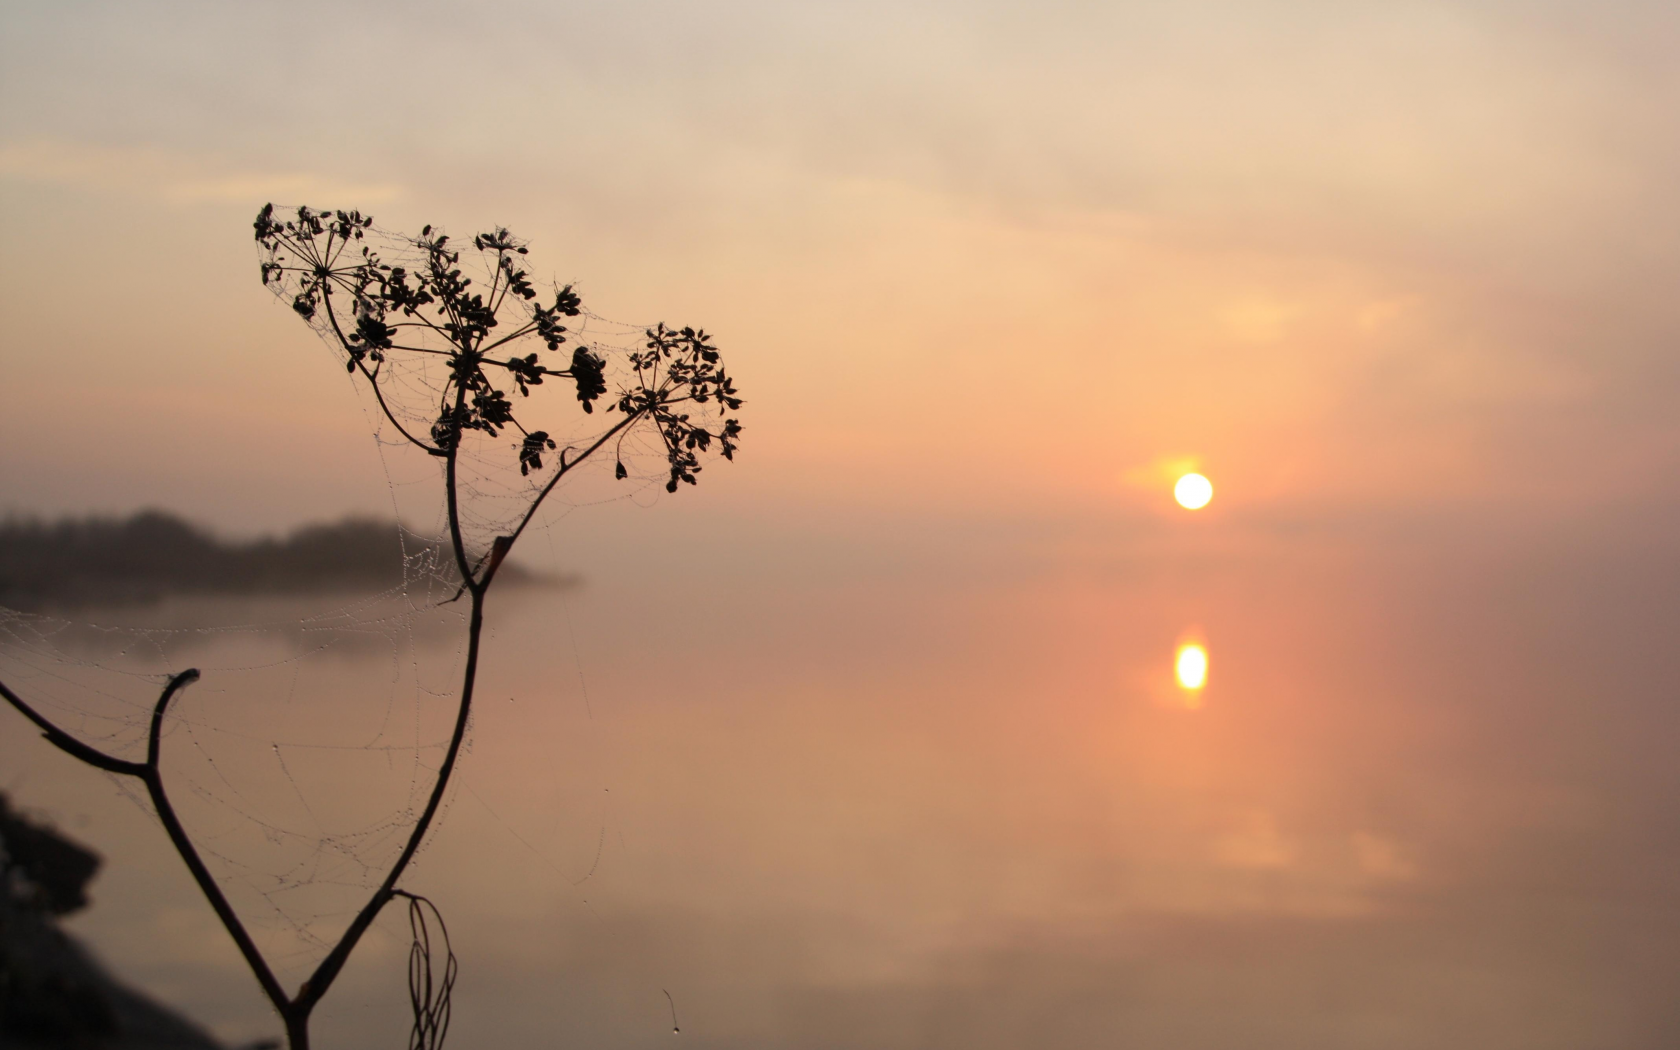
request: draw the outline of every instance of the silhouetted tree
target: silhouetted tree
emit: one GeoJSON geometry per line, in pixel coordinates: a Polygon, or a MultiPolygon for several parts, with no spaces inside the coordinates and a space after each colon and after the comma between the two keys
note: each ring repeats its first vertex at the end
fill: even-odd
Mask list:
{"type": "Polygon", "coordinates": [[[614,350],[571,341],[567,322],[583,313],[579,297],[568,284],[541,298],[522,261],[528,249],[504,228],[474,237],[469,251],[428,225],[415,239],[380,234],[360,212],[299,210],[283,218],[268,204],[254,222],[263,281],[342,353],[346,368],[367,384],[385,417],[409,444],[440,461],[450,547],[468,608],[465,664],[452,735],[428,799],[394,863],[345,931],[295,993],[283,989],[178,820],[160,775],[160,736],[172,697],[200,676],[195,668],[171,676],[152,709],[145,758],[136,762],[99,751],[63,731],[0,682],[0,694],[60,749],[96,768],[142,781],[168,836],[283,1021],[291,1050],[307,1050],[309,1018],[376,917],[396,897],[408,899],[417,950],[410,973],[416,1016],[411,1046],[436,1047],[446,1033],[453,957],[433,980],[430,926],[438,917],[431,904],[397,886],[437,814],[466,733],[477,675],[486,596],[509,552],[562,479],[610,444],[616,451],[616,477],[625,479],[624,440],[640,428],[655,434],[665,458],[667,491],[697,480],[701,455],[714,449],[732,459],[741,425],[728,415],[742,403],[706,333],[656,325],[637,349],[619,354],[623,379],[610,391],[614,350]],[[489,517],[490,533],[474,537],[464,524],[463,461],[494,466],[498,449],[518,466],[525,488],[514,490],[511,513],[489,517]],[[584,415],[604,406],[600,426],[562,449],[547,429],[529,429],[519,421],[528,397],[550,380],[569,382],[584,415]]]}

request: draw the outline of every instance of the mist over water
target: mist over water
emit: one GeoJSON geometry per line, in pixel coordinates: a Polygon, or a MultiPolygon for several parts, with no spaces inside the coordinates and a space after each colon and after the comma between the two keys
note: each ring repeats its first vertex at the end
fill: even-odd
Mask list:
{"type": "MultiPolygon", "coordinates": [[[[161,584],[158,558],[33,594],[48,620],[0,615],[0,679],[129,756],[163,673],[200,665],[163,742],[172,794],[292,989],[390,851],[437,758],[459,680],[464,612],[447,583],[345,596],[290,529],[352,515],[443,536],[438,460],[376,431],[379,406],[261,282],[250,223],[263,202],[363,210],[387,230],[446,229],[459,245],[502,224],[529,241],[533,280],[573,287],[626,343],[655,321],[706,328],[745,396],[741,455],[666,497],[659,447],[621,483],[610,459],[567,479],[511,557],[571,590],[495,588],[470,745],[442,818],[403,884],[438,902],[461,962],[450,1047],[670,1046],[673,1007],[686,1045],[739,1048],[957,1047],[1667,1049],[1680,1044],[1680,554],[1680,299],[1680,8],[1670,1],[1098,4],[519,2],[467,17],[450,5],[12,2],[0,14],[0,517],[45,520],[161,507],[211,531],[166,547],[191,571],[161,584]],[[1212,501],[1192,512],[1172,501],[1185,473],[1207,477],[1212,501]],[[1203,646],[1206,683],[1180,685],[1177,653],[1203,646]]],[[[92,908],[70,920],[117,972],[236,1042],[278,1031],[251,978],[147,811],[0,710],[0,790],[105,854],[92,908]]],[[[391,1045],[407,1026],[407,924],[390,910],[317,1012],[317,1047],[391,1045]]],[[[489,494],[524,499],[518,440],[484,446],[489,494]]],[[[395,560],[357,578],[370,590],[395,585],[395,560]]]]}
{"type": "MultiPolygon", "coordinates": [[[[669,1038],[668,988],[688,1039],[707,1046],[1082,1046],[1114,1040],[1141,1047],[1315,1046],[1662,1047],[1680,1030],[1673,980],[1680,967],[1678,773],[1663,757],[1675,731],[1676,662],[1662,645],[1673,558],[1629,532],[1623,549],[1471,536],[1411,544],[1280,540],[1237,520],[1187,542],[1165,533],[1136,541],[1149,555],[1009,554],[1010,544],[951,554],[941,570],[901,573],[923,540],[860,529],[797,572],[761,547],[761,574],[696,570],[674,606],[708,611],[690,630],[649,637],[671,562],[606,547],[585,589],[492,595],[490,639],[468,755],[445,817],[406,884],[439,902],[462,962],[451,1038],[463,1046],[547,1046],[559,1031],[592,1045],[634,1047],[669,1038]],[[1193,626],[1210,656],[1199,708],[1182,704],[1172,665],[1181,635],[1193,626]]],[[[250,766],[192,802],[190,818],[272,870],[260,837],[237,834],[247,815],[325,833],[374,824],[409,793],[416,755],[441,736],[456,647],[447,613],[413,647],[414,690],[382,643],[276,665],[273,672],[238,671],[226,696],[208,671],[167,745],[193,783],[207,783],[205,756],[250,766]],[[321,742],[403,746],[310,753],[321,742]],[[285,742],[286,771],[265,755],[270,737],[285,742]]],[[[234,1037],[271,1031],[266,1009],[149,819],[24,733],[1,743],[12,792],[53,814],[111,858],[79,927],[128,976],[234,1037]]],[[[407,931],[393,908],[322,1008],[320,1039],[355,1046],[389,1037],[403,1010],[407,931]]],[[[261,666],[274,643],[233,634],[180,654],[210,667],[261,666]]],[[[323,864],[316,884],[280,902],[328,928],[343,871],[323,864]]],[[[259,917],[265,904],[249,880],[232,879],[229,893],[259,917]]],[[[663,524],[630,510],[631,533],[663,524]]],[[[268,921],[271,946],[296,931],[268,921]]]]}

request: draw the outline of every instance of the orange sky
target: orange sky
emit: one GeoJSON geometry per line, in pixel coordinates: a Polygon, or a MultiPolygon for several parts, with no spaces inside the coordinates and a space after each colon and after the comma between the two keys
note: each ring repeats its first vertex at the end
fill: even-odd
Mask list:
{"type": "MultiPolygon", "coordinates": [[[[438,223],[459,237],[502,223],[530,241],[535,273],[578,285],[589,308],[614,320],[704,325],[748,398],[738,462],[708,465],[697,489],[560,514],[515,556],[583,576],[575,663],[551,618],[509,616],[496,690],[551,705],[485,709],[472,796],[460,797],[427,877],[458,902],[478,966],[512,984],[563,971],[602,1045],[642,1046],[640,982],[666,963],[720,1046],[1021,1046],[1026,1031],[1072,1047],[1110,1029],[1162,1048],[1237,1046],[1216,1018],[1291,1046],[1586,1046],[1660,1045],[1680,1024],[1654,974],[1673,972],[1674,861],[1675,530],[1680,528],[1680,124],[1680,15],[1671,3],[847,3],[6,4],[0,24],[0,513],[52,515],[160,506],[238,536],[361,512],[434,521],[432,464],[378,451],[342,365],[260,285],[249,223],[264,201],[362,209],[396,232],[438,223]],[[565,887],[537,920],[504,905],[596,852],[595,762],[607,764],[630,836],[591,904],[565,887]],[[1209,683],[1196,712],[1173,703],[1173,646],[1193,635],[1209,645],[1209,683]],[[1172,479],[1194,466],[1214,481],[1215,500],[1193,516],[1171,504],[1172,479]],[[670,600],[707,614],[650,646],[647,623],[670,600]],[[574,670],[600,704],[601,750],[571,688],[574,670]],[[533,780],[531,748],[553,736],[567,760],[533,780]]],[[[14,734],[0,754],[55,812],[82,813],[143,870],[106,876],[145,906],[88,920],[101,948],[129,964],[170,943],[149,985],[212,1012],[244,978],[194,924],[204,916],[103,795],[14,734]]],[[[535,1040],[552,991],[534,987],[461,1007],[484,1046],[535,1040]]],[[[209,740],[227,687],[207,676],[192,716],[209,740]]],[[[383,1017],[351,995],[331,1023],[361,1038],[383,1017]]],[[[249,1002],[210,1019],[241,1039],[267,1031],[249,1002]]]]}
{"type": "Polygon", "coordinates": [[[1054,512],[1142,500],[1123,479],[1162,457],[1201,456],[1229,504],[1291,515],[1377,512],[1464,501],[1530,507],[1642,496],[1676,451],[1667,420],[1674,252],[1674,75],[1657,44],[1673,24],[1657,5],[1618,5],[1591,19],[1496,5],[1186,5],[1122,14],[1072,4],[1059,9],[674,5],[516,8],[462,21],[425,6],[340,10],[274,69],[263,59],[307,8],[13,6],[0,114],[8,359],[5,505],[13,511],[117,510],[161,499],[206,521],[245,532],[384,504],[359,417],[315,345],[256,285],[248,217],[263,200],[361,207],[398,231],[436,221],[461,234],[501,221],[533,240],[539,271],[581,283],[588,305],[611,318],[701,323],[718,334],[752,401],[746,457],[726,481],[764,500],[966,510],[1025,500],[1054,512]]]}

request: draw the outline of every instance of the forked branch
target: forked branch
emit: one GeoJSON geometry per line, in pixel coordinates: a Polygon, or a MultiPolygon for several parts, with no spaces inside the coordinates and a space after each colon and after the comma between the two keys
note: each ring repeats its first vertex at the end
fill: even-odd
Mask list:
{"type": "Polygon", "coordinates": [[[298,209],[293,218],[280,218],[269,204],[254,223],[263,280],[342,355],[346,370],[371,387],[382,414],[410,444],[444,461],[442,470],[450,546],[470,606],[466,657],[452,735],[424,808],[384,878],[298,991],[288,996],[203,862],[170,801],[160,769],[163,726],[173,697],[200,675],[191,669],[170,677],[152,710],[143,762],[113,756],[71,735],[0,682],[0,694],[57,748],[96,769],[141,780],[173,845],[285,1024],[290,1050],[307,1050],[309,1017],[385,905],[400,895],[410,901],[418,959],[410,967],[416,1007],[415,1050],[436,1050],[447,1030],[448,992],[455,976],[452,953],[439,980],[430,972],[429,921],[439,919],[431,904],[397,886],[435,820],[460,755],[470,719],[483,636],[485,595],[510,551],[562,480],[612,441],[618,453],[615,477],[627,478],[621,449],[636,426],[651,424],[666,455],[667,490],[696,481],[702,455],[714,449],[731,460],[742,428],[730,413],[743,403],[704,330],[650,327],[643,348],[620,355],[620,388],[609,396],[610,349],[573,342],[567,359],[541,360],[570,340],[567,322],[583,313],[580,299],[568,284],[541,301],[521,260],[528,250],[503,228],[479,235],[470,242],[485,283],[474,289],[462,249],[429,226],[413,239],[383,235],[382,248],[374,250],[372,220],[356,212],[298,209]],[[468,441],[478,441],[474,466],[511,452],[522,476],[536,475],[526,503],[503,519],[476,563],[463,527],[461,455],[468,441]],[[520,421],[514,408],[550,380],[568,380],[583,414],[619,413],[601,432],[559,451],[557,467],[544,467],[559,442],[520,421]],[[430,377],[433,386],[414,399],[415,387],[389,378],[396,363],[403,377],[430,377]],[[520,340],[540,344],[522,355],[520,340]]]}
{"type": "Polygon", "coordinates": [[[148,733],[147,756],[144,762],[133,762],[113,757],[79,740],[51,722],[0,682],[0,696],[39,728],[49,742],[71,756],[107,772],[136,777],[144,783],[155,810],[178,854],[244,957],[269,1000],[283,1016],[293,1006],[269,966],[196,851],[179,820],[165,788],[160,768],[162,724],[170,703],[182,688],[200,678],[198,669],[188,669],[170,677],[153,708],[148,733]]]}

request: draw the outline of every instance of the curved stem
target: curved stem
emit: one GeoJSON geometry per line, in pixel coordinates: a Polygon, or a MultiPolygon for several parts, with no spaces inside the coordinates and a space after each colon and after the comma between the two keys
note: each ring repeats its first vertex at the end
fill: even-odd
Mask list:
{"type": "Polygon", "coordinates": [[[462,436],[460,420],[466,394],[466,385],[457,379],[456,394],[450,438],[445,454],[446,507],[452,546],[461,576],[462,584],[474,593],[476,610],[478,597],[482,592],[482,586],[475,578],[466,556],[459,515],[458,484],[457,464],[462,436]]]}
{"type": "Polygon", "coordinates": [[[196,682],[200,676],[200,672],[194,668],[190,668],[172,677],[166,685],[154,707],[148,730],[148,748],[145,766],[155,769],[159,764],[162,721],[168,705],[178,691],[186,685],[196,682]]]}
{"type": "MultiPolygon", "coordinates": [[[[462,746],[470,715],[481,643],[485,592],[499,559],[494,559],[483,580],[475,580],[466,557],[459,515],[457,473],[460,432],[457,425],[446,452],[446,498],[451,540],[463,582],[471,597],[468,631],[468,647],[456,720],[450,742],[426,806],[390,872],[300,990],[293,1008],[305,1017],[330,987],[362,936],[395,893],[395,886],[422,842],[440,806],[462,746]]],[[[465,397],[465,385],[457,384],[456,417],[465,397]]],[[[496,550],[505,553],[506,545],[498,538],[496,550]]]]}
{"type": "Polygon", "coordinates": [[[435,453],[435,449],[411,434],[395,416],[384,399],[377,380],[376,374],[368,369],[361,361],[356,359],[336,317],[329,288],[323,287],[323,302],[335,336],[369,382],[372,387],[381,410],[392,424],[407,440],[430,453],[435,453]]]}
{"type": "MultiPolygon", "coordinates": [[[[510,549],[531,521],[537,510],[565,474],[603,446],[607,441],[636,421],[643,413],[639,411],[630,414],[603,434],[579,455],[568,463],[562,454],[560,468],[537,495],[516,527],[508,536],[499,538],[505,540],[505,548],[510,549]]],[[[494,575],[495,568],[501,561],[497,559],[483,581],[486,587],[494,575]]]]}
{"type": "Polygon", "coordinates": [[[282,1017],[287,1017],[292,1004],[213,877],[202,861],[175,813],[164,786],[159,765],[161,726],[168,704],[182,687],[199,679],[199,671],[190,668],[172,677],[155,705],[148,734],[148,757],[141,775],[159,817],[173,845],[255,975],[265,994],[282,1017]]]}
{"type": "Polygon", "coordinates": [[[0,681],[0,695],[25,717],[42,730],[45,738],[59,749],[88,764],[108,772],[141,777],[145,768],[144,764],[123,760],[106,754],[82,742],[56,726],[26,703],[0,681]]]}
{"type": "Polygon", "coordinates": [[[340,971],[358,942],[382,909],[396,894],[395,885],[414,856],[440,806],[463,743],[471,708],[482,633],[484,592],[482,586],[471,591],[472,604],[469,623],[468,648],[461,697],[453,733],[446,754],[427,804],[399,857],[382,883],[336,944],[299,991],[295,1008],[306,1014],[325,993],[340,971]]]}
{"type": "MultiPolygon", "coordinates": [[[[168,797],[159,767],[162,725],[169,703],[182,688],[200,678],[198,669],[187,669],[169,678],[154,707],[148,730],[147,758],[143,763],[119,759],[86,745],[52,723],[0,682],[0,696],[42,730],[47,740],[65,752],[90,765],[109,772],[137,777],[145,784],[157,814],[178,854],[240,951],[272,1005],[287,1021],[291,1032],[290,1013],[294,1006],[193,846],[168,797]]],[[[294,1050],[301,1045],[293,1041],[294,1050]]]]}
{"type": "Polygon", "coordinates": [[[380,408],[390,422],[408,441],[432,455],[438,455],[440,450],[415,437],[398,421],[385,400],[377,378],[377,372],[369,369],[358,361],[358,366],[369,382],[380,408]]]}

